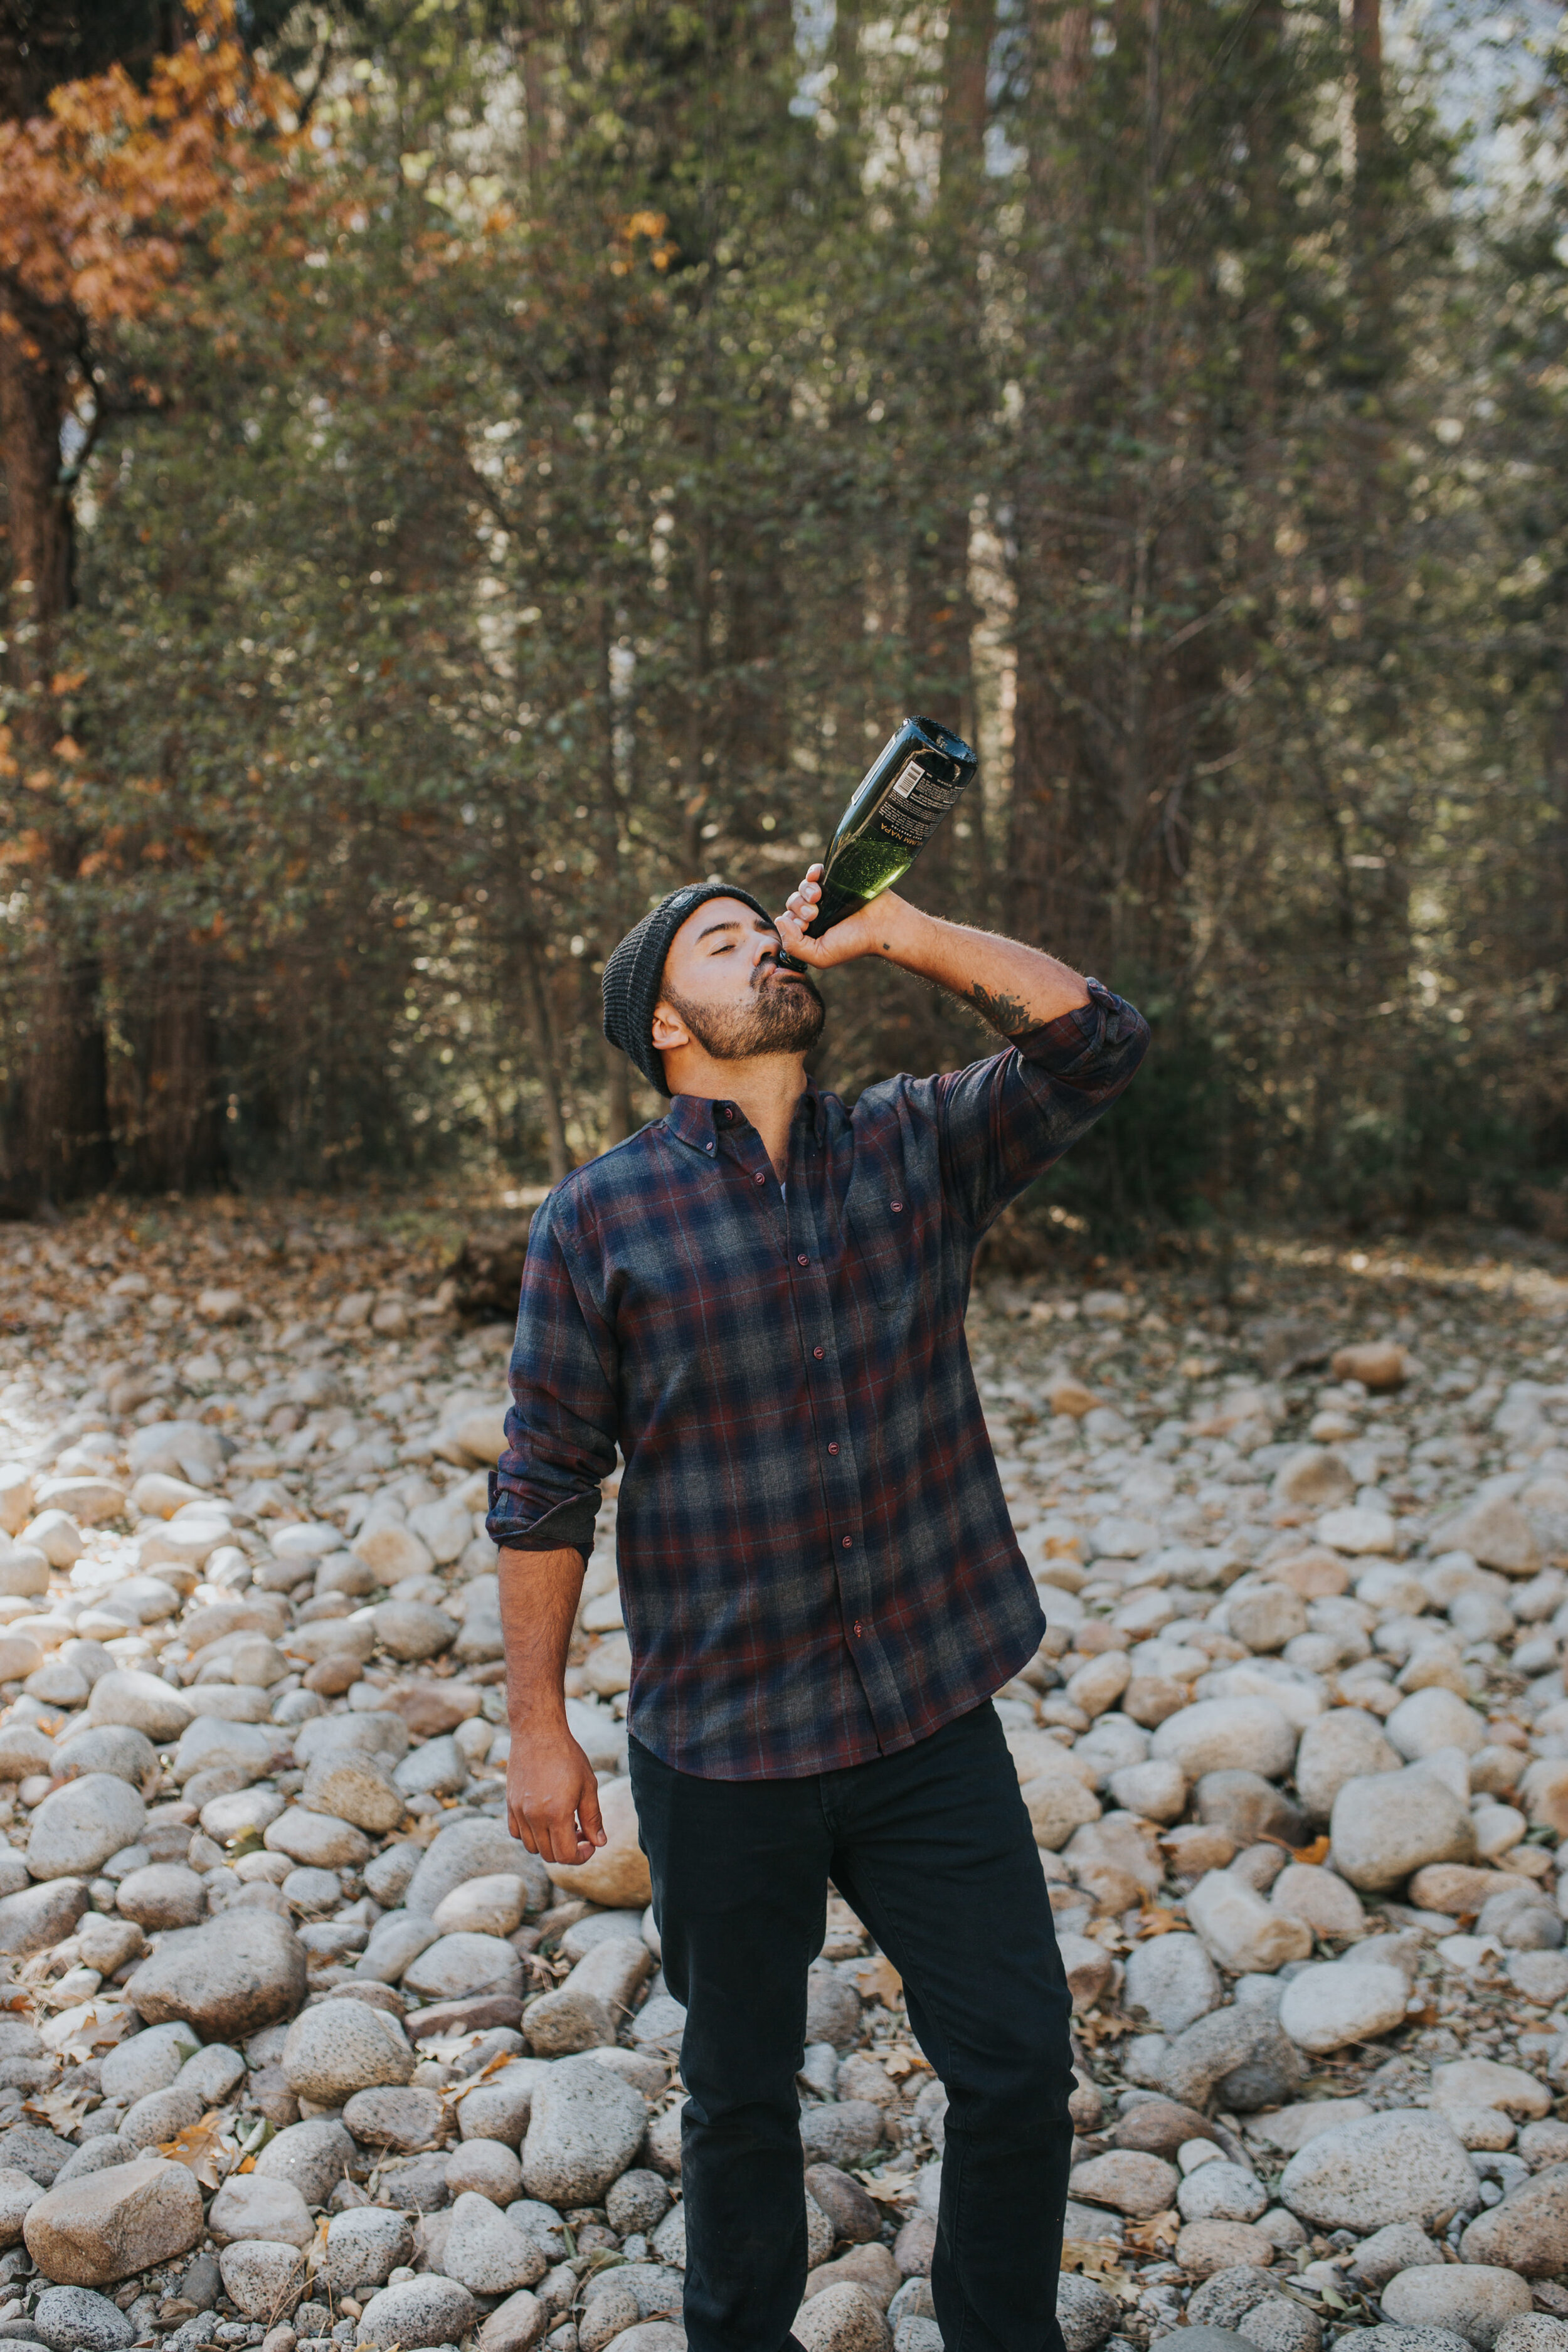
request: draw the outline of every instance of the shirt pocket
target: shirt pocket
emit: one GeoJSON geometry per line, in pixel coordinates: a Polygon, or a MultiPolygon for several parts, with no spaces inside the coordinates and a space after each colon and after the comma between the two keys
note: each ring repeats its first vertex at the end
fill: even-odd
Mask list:
{"type": "Polygon", "coordinates": [[[918,1281],[918,1221],[895,1162],[876,1152],[864,1166],[858,1166],[849,1188],[847,1212],[852,1261],[879,1310],[889,1316],[909,1309],[918,1281]]]}

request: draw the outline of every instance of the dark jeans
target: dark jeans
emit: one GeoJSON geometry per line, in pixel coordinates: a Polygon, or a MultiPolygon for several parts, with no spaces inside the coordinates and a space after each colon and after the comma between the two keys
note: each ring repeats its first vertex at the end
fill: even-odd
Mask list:
{"type": "Polygon", "coordinates": [[[687,2261],[684,2315],[690,2352],[785,2352],[807,2268],[797,2071],[803,2054],[807,1969],[823,1944],[829,1876],[902,1975],[910,2024],[949,2095],[931,2294],[947,2352],[1063,2352],[1054,2305],[1071,2141],[1070,2005],[1037,1852],[997,1715],[985,1705],[902,1753],[803,1780],[723,1781],[679,1773],[631,1739],[630,1767],[668,1987],[688,2010],[681,2056],[687,2261]]]}

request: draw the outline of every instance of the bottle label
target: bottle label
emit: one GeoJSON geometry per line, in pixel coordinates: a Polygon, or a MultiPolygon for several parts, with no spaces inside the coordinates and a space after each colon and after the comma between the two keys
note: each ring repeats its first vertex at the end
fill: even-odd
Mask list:
{"type": "Polygon", "coordinates": [[[886,835],[918,847],[923,845],[939,822],[947,814],[960,795],[962,785],[951,784],[931,773],[916,759],[910,760],[896,779],[879,813],[879,824],[886,835]]]}

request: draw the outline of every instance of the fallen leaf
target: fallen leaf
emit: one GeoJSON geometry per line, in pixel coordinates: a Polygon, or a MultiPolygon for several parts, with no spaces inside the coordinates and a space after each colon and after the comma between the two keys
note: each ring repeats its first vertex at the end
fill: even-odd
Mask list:
{"type": "Polygon", "coordinates": [[[176,2135],[170,2142],[157,2145],[156,2153],[167,2159],[184,2164],[202,2186],[216,2190],[239,2150],[228,2137],[227,2126],[231,2118],[220,2110],[212,2110],[176,2135]]]}
{"type": "MultiPolygon", "coordinates": [[[[1325,1863],[1331,1849],[1331,1839],[1325,1832],[1302,1848],[1287,1847],[1294,1863],[1309,1866],[1317,1866],[1325,1863]]],[[[1269,1843],[1285,1843],[1271,1839],[1269,1843]]]]}
{"type": "Polygon", "coordinates": [[[24,2102],[25,2110],[45,2121],[50,2129],[62,2137],[69,2137],[89,2111],[91,2104],[90,2097],[60,2089],[40,2093],[24,2102]]]}
{"type": "Polygon", "coordinates": [[[920,2053],[904,2045],[897,2045],[882,2057],[882,2063],[890,2078],[896,2082],[904,2080],[909,2074],[917,2071],[931,2071],[929,2061],[920,2053]]]}
{"type": "Polygon", "coordinates": [[[900,2204],[913,2193],[916,2185],[913,2174],[907,2173],[874,2173],[857,2171],[854,2175],[873,2199],[890,2204],[900,2204]]]}
{"type": "Polygon", "coordinates": [[[1146,1901],[1142,1907],[1134,1936],[1139,1940],[1152,1938],[1180,1929],[1184,1923],[1173,1911],[1146,1901]]]}
{"type": "Polygon", "coordinates": [[[889,2004],[901,1993],[902,1979],[896,1968],[884,1955],[879,1954],[840,1966],[839,1973],[852,1982],[863,2000],[889,2004]]]}
{"type": "Polygon", "coordinates": [[[1181,2216],[1174,2210],[1167,2210],[1145,2219],[1127,2221],[1123,2234],[1123,2247],[1133,2252],[1152,2255],[1164,2252],[1173,2246],[1181,2227],[1181,2216]]]}

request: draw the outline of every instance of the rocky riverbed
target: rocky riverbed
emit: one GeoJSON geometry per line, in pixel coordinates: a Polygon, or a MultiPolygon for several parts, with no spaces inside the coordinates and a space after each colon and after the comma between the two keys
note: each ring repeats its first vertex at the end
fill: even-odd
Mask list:
{"type": "MultiPolygon", "coordinates": [[[[498,1447],[508,1331],[459,1326],[418,1223],[235,1208],[92,1215],[0,1238],[0,2339],[55,2352],[216,2344],[680,2352],[679,2007],[664,1989],[625,1769],[626,1654],[607,1495],[567,1680],[571,1719],[604,1779],[610,1845],[584,1870],[545,1869],[504,1832],[505,1718],[494,1551],[482,1533],[485,1469],[498,1447]]],[[[984,1286],[971,1337],[1010,1506],[1051,1627],[1030,1668],[999,1696],[1075,1992],[1078,2135],[1060,2313],[1068,2352],[1130,2352],[1184,2326],[1189,2352],[1302,2352],[1373,2328],[1381,2352],[1568,2352],[1568,1882],[1556,1874],[1568,1814],[1568,1283],[1552,1265],[1454,1245],[1443,1255],[1256,1245],[1231,1267],[1226,1303],[1184,1272],[984,1286]]],[[[942,2352],[928,2287],[942,2146],[943,2095],[910,2036],[896,1971],[837,1898],[813,1980],[800,2093],[813,2264],[795,2337],[810,2352],[942,2352]]]]}

